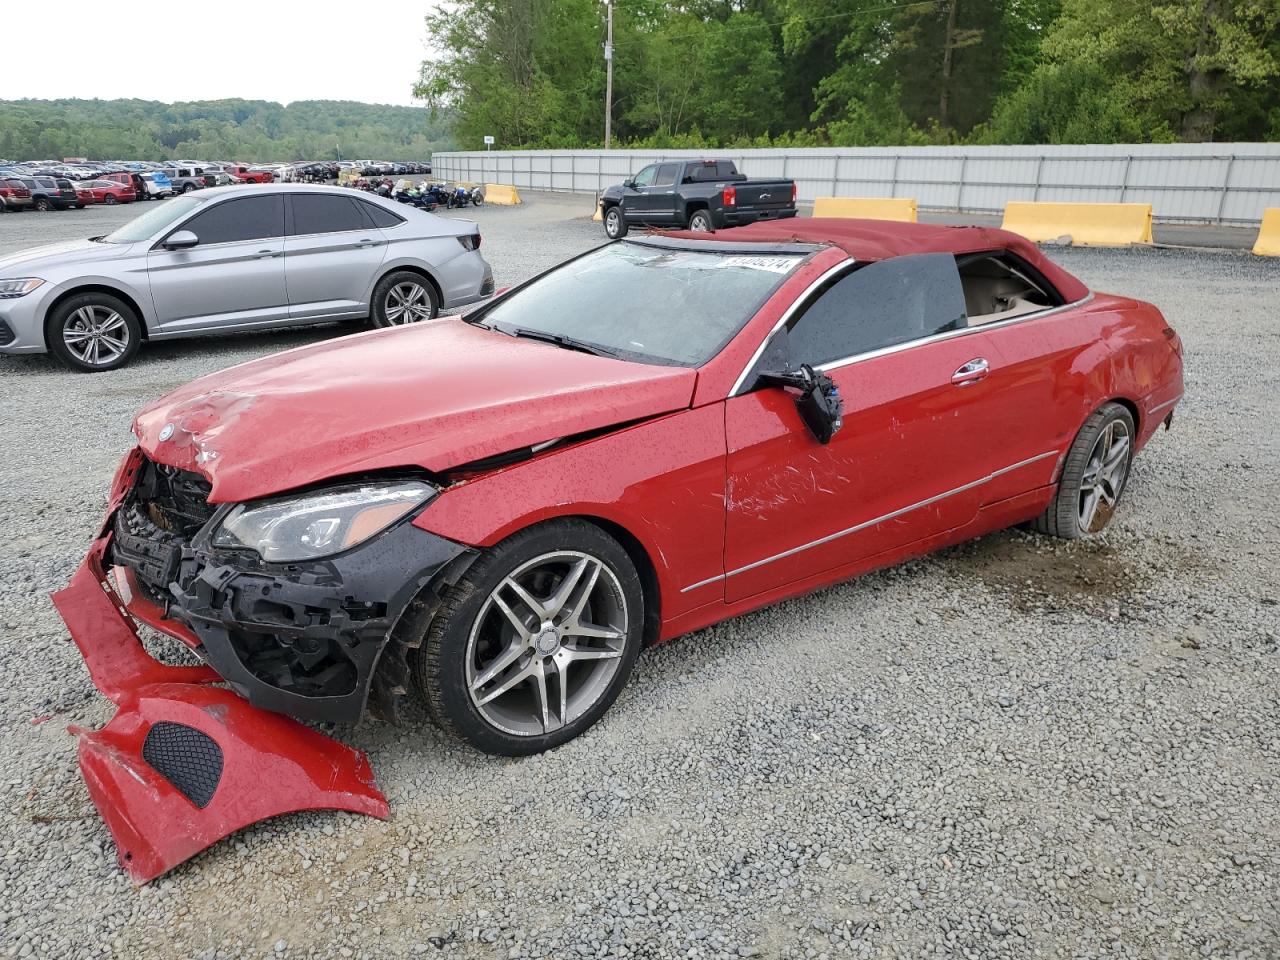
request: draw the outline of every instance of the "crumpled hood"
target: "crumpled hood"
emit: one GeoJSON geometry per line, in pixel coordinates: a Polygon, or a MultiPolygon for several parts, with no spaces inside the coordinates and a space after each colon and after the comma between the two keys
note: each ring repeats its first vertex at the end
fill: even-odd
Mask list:
{"type": "Polygon", "coordinates": [[[435,472],[538,443],[685,408],[691,403],[697,373],[691,369],[640,364],[604,358],[485,330],[453,318],[328,341],[254,361],[195,380],[140,411],[133,428],[143,450],[154,461],[203,474],[212,484],[211,501],[222,502],[249,500],[344,475],[380,469],[416,466],[435,472]]]}
{"type": "Polygon", "coordinates": [[[58,266],[74,263],[98,261],[115,258],[131,248],[131,244],[103,244],[84,239],[42,245],[0,257],[0,276],[14,277],[27,275],[32,270],[47,262],[51,262],[58,266]]]}

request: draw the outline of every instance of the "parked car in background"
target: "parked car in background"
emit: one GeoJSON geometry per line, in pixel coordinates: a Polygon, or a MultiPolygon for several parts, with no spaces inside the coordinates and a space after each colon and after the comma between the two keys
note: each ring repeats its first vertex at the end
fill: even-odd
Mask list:
{"type": "Polygon", "coordinates": [[[65,178],[43,177],[23,178],[23,182],[30,191],[34,208],[39,211],[64,210],[74,207],[78,201],[72,182],[65,178]]]}
{"type": "Polygon", "coordinates": [[[107,180],[131,186],[137,198],[142,198],[145,193],[145,187],[139,173],[129,171],[106,173],[94,179],[107,180]]]}
{"type": "Polygon", "coordinates": [[[164,173],[159,171],[152,171],[138,174],[143,186],[143,191],[139,194],[138,199],[160,199],[169,197],[174,195],[174,189],[172,183],[164,173]]]}
{"type": "Polygon", "coordinates": [[[248,183],[271,183],[274,179],[274,174],[269,170],[236,163],[225,168],[228,173],[248,183]]]}
{"type": "Polygon", "coordinates": [[[766,220],[790,218],[796,216],[796,186],[793,180],[748,180],[730,160],[674,160],[651,164],[623,183],[606,189],[602,198],[602,213],[606,234],[612,239],[623,237],[631,226],[686,227],[699,233],[766,220]]]}
{"type": "Polygon", "coordinates": [[[134,356],[142,340],[367,318],[378,326],[396,326],[434,318],[440,309],[461,306],[493,295],[493,272],[480,253],[480,236],[474,222],[439,218],[380,198],[334,187],[272,184],[251,190],[229,187],[191,193],[157,206],[106,236],[0,256],[0,353],[53,353],[74,370],[100,371],[122,366],[134,356]]]}
{"type": "Polygon", "coordinates": [[[75,183],[74,188],[77,196],[76,209],[83,209],[97,202],[94,192],[84,183],[75,183]]]}
{"type": "Polygon", "coordinates": [[[186,193],[200,189],[204,189],[207,185],[203,175],[194,168],[190,167],[175,166],[163,168],[162,171],[169,180],[175,193],[186,193]]]}
{"type": "Polygon", "coordinates": [[[33,205],[33,201],[30,189],[21,179],[10,177],[0,179],[0,212],[20,212],[29,208],[33,205]]]}
{"type": "Polygon", "coordinates": [[[91,191],[96,202],[111,205],[122,203],[133,203],[137,198],[137,194],[132,185],[110,180],[93,180],[85,182],[81,185],[91,191]]]}

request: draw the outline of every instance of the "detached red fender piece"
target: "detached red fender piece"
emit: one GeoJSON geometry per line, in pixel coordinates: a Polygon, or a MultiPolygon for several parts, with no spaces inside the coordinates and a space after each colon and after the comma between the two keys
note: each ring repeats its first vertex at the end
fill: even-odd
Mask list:
{"type": "Polygon", "coordinates": [[[100,731],[70,728],[79,738],[80,767],[91,797],[117,843],[119,862],[137,885],[162,875],[219,840],[255,822],[281,814],[312,809],[340,809],[386,819],[390,808],[375,782],[366,756],[289,718],[256,708],[228,689],[207,685],[220,679],[208,666],[180,667],[159,663],[146,652],[116,593],[106,581],[102,564],[107,539],[97,541],[68,586],[52,597],[87,664],[95,686],[120,707],[112,720],[100,731]]]}

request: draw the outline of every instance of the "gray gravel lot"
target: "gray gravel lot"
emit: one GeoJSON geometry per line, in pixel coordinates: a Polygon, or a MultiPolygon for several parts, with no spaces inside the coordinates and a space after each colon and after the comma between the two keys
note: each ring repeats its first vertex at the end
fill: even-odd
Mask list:
{"type": "MultiPolygon", "coordinates": [[[[1189,392],[1170,433],[1161,433],[1138,460],[1124,503],[1105,536],[1071,545],[1010,531],[697,633],[643,655],[629,688],[597,728],[549,755],[518,761],[489,758],[445,739],[418,714],[400,729],[369,723],[345,737],[368,752],[394,810],[388,823],[342,814],[298,814],[253,827],[140,891],[129,886],[80,779],[67,724],[100,725],[111,717],[46,596],[68,579],[100,519],[107,486],[138,405],[200,373],[342,332],[342,328],[173,342],[145,349],[130,368],[108,375],[72,375],[43,357],[0,360],[0,828],[0,949],[15,957],[631,957],[1280,958],[1280,448],[1280,264],[1239,253],[1057,250],[1052,255],[1094,287],[1154,300],[1184,337],[1189,392]]],[[[500,285],[518,280],[604,239],[580,198],[535,197],[524,208],[475,210],[500,285]]],[[[105,230],[137,211],[103,209],[0,217],[0,250],[105,230]]]]}

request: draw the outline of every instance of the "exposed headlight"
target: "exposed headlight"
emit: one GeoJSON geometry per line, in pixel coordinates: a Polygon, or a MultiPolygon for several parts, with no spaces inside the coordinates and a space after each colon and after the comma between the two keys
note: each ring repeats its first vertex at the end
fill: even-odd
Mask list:
{"type": "Polygon", "coordinates": [[[339,553],[370,539],[410,513],[435,495],[436,489],[423,481],[402,481],[361,483],[338,486],[309,494],[260,500],[236,505],[225,517],[213,537],[214,547],[252,549],[268,562],[290,562],[320,558],[339,553]]]}
{"type": "Polygon", "coordinates": [[[23,278],[19,279],[0,279],[0,299],[10,299],[23,296],[33,291],[45,283],[40,278],[23,278]]]}

